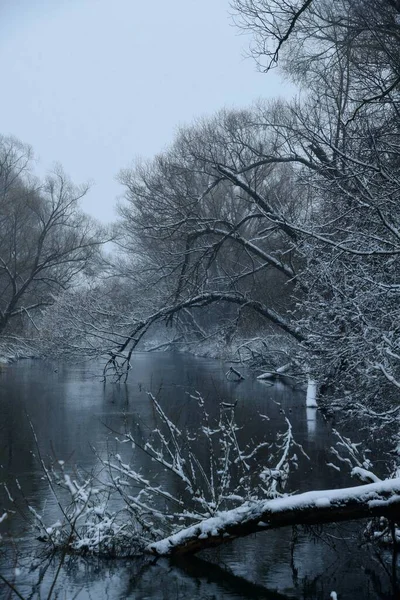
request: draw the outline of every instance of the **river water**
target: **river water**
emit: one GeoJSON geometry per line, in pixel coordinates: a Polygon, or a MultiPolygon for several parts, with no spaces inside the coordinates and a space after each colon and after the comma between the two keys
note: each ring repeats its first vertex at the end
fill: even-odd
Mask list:
{"type": "MultiPolygon", "coordinates": [[[[264,385],[247,372],[245,381],[238,383],[228,380],[226,376],[229,366],[223,362],[179,353],[137,353],[128,385],[104,384],[100,381],[101,364],[83,363],[76,365],[36,361],[19,361],[0,370],[0,483],[5,483],[16,502],[10,508],[21,508],[0,524],[0,575],[7,578],[24,598],[47,598],[59,564],[58,556],[49,562],[45,557],[27,516],[27,504],[54,519],[57,507],[37,458],[38,452],[29,422],[32,422],[44,460],[64,460],[68,470],[77,465],[89,472],[96,468],[99,456],[106,454],[115,437],[115,433],[138,423],[149,429],[154,428],[155,417],[148,393],[154,394],[168,414],[178,419],[181,427],[193,429],[196,425],[189,394],[200,392],[210,410],[217,411],[221,403],[236,403],[236,413],[241,432],[249,440],[274,437],[277,432],[285,430],[285,416],[291,420],[296,441],[302,445],[310,460],[303,460],[291,479],[291,489],[300,491],[355,485],[344,470],[338,472],[325,466],[332,458],[329,449],[334,442],[331,427],[316,410],[306,408],[304,391],[282,383],[264,385]]],[[[322,531],[298,531],[294,539],[291,528],[250,536],[198,557],[174,562],[164,559],[102,560],[91,557],[66,557],[54,586],[53,597],[69,599],[190,599],[277,598],[328,599],[334,589],[340,599],[363,600],[394,597],[391,586],[391,554],[387,551],[376,551],[363,542],[360,523],[327,527],[322,531]]],[[[11,505],[3,486],[0,490],[0,517],[11,505]]],[[[0,598],[16,597],[0,580],[0,598]]]]}

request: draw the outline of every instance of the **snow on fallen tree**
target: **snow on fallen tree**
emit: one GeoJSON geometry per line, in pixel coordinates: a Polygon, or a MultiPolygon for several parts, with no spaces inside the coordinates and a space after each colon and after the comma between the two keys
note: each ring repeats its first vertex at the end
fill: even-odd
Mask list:
{"type": "Polygon", "coordinates": [[[288,372],[291,366],[291,362],[286,364],[278,368],[274,371],[270,371],[262,373],[256,378],[261,381],[263,380],[279,378],[280,377],[288,372]]]}
{"type": "MultiPolygon", "coordinates": [[[[373,517],[386,517],[389,524],[379,531],[379,538],[391,534],[394,541],[400,516],[400,478],[398,470],[392,471],[392,477],[381,480],[371,471],[373,465],[360,445],[335,431],[338,441],[331,450],[337,462],[345,466],[366,485],[333,490],[311,491],[300,494],[287,494],[290,471],[297,468],[300,457],[308,458],[301,446],[294,440],[291,423],[285,418],[286,430],[277,433],[274,442],[252,439],[250,445],[242,443],[235,417],[236,404],[221,403],[220,410],[211,416],[202,397],[197,393],[190,396],[192,412],[196,411],[195,427],[180,429],[170,418],[160,403],[152,394],[147,395],[156,415],[156,426],[149,435],[143,435],[140,428],[117,435],[116,441],[122,454],[108,452],[106,457],[98,456],[101,471],[90,474],[76,470],[71,476],[66,472],[63,460],[49,468],[44,464],[34,429],[31,423],[38,456],[45,477],[60,509],[59,519],[49,526],[46,517],[31,505],[26,506],[41,541],[46,542],[50,550],[113,557],[130,557],[145,553],[159,556],[188,555],[252,533],[293,525],[311,525],[373,517]],[[148,457],[144,464],[136,460],[137,451],[148,457]],[[60,489],[63,498],[58,497],[56,488],[60,489]]],[[[15,502],[8,492],[10,503],[15,502]]]]}
{"type": "Polygon", "coordinates": [[[360,486],[333,490],[312,491],[300,494],[263,501],[247,502],[237,508],[223,512],[161,540],[147,546],[146,551],[153,554],[166,556],[192,554],[204,549],[218,546],[233,539],[261,531],[294,525],[309,525],[380,516],[399,521],[400,517],[400,477],[360,486]]]}

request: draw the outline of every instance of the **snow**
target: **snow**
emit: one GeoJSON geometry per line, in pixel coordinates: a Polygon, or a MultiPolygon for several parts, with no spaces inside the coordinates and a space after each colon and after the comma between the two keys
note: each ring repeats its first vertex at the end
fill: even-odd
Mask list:
{"type": "Polygon", "coordinates": [[[360,467],[354,467],[351,472],[351,475],[354,476],[358,477],[361,481],[370,483],[371,482],[377,482],[381,481],[375,474],[370,471],[360,467]]]}
{"type": "Polygon", "coordinates": [[[272,379],[276,377],[285,374],[290,368],[292,363],[288,363],[276,369],[275,371],[271,371],[265,372],[256,377],[260,381],[272,379]]]}
{"type": "Polygon", "coordinates": [[[267,372],[263,373],[258,376],[257,375],[257,379],[261,381],[265,379],[270,379],[274,377],[275,375],[275,373],[271,372],[267,372]]]}
{"type": "Polygon", "coordinates": [[[331,503],[330,504],[330,499],[327,497],[323,497],[315,500],[315,506],[320,507],[329,507],[331,503]]]}
{"type": "Polygon", "coordinates": [[[215,516],[204,520],[197,524],[182,530],[164,539],[147,546],[147,551],[159,555],[169,555],[175,547],[181,546],[193,539],[205,539],[209,537],[222,536],[226,533],[227,528],[236,525],[243,525],[247,523],[261,521],[263,527],[268,521],[268,514],[274,514],[308,508],[317,507],[335,508],[352,501],[362,503],[368,503],[368,507],[381,506],[388,506],[392,503],[399,502],[400,488],[400,477],[360,486],[338,489],[318,491],[312,491],[300,494],[255,502],[247,502],[235,509],[220,512],[215,516]],[[387,499],[381,495],[390,493],[398,495],[387,499]]]}
{"type": "Polygon", "coordinates": [[[327,466],[331,468],[335,469],[335,470],[340,472],[341,471],[340,467],[339,467],[336,465],[330,462],[325,464],[327,465],[325,466],[327,466]]]}

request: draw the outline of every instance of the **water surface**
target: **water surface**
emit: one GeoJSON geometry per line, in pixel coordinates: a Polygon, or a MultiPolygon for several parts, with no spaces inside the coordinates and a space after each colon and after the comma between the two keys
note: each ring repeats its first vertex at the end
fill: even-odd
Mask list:
{"type": "MultiPolygon", "coordinates": [[[[310,457],[310,461],[303,460],[291,479],[292,488],[300,491],[354,485],[345,471],[338,472],[325,466],[333,459],[328,450],[334,442],[330,426],[315,409],[306,409],[304,391],[281,383],[270,386],[260,383],[249,372],[242,383],[230,382],[226,376],[229,366],[224,362],[177,353],[137,353],[128,385],[103,384],[100,379],[101,365],[83,362],[78,365],[37,361],[21,361],[1,369],[0,377],[0,482],[5,483],[23,511],[13,515],[0,525],[3,536],[0,570],[25,597],[46,597],[58,566],[58,556],[49,562],[37,555],[39,545],[25,517],[27,502],[50,519],[57,516],[57,507],[38,460],[38,452],[29,422],[31,420],[38,440],[40,452],[45,461],[63,460],[71,471],[76,464],[90,472],[99,466],[99,459],[115,446],[116,432],[138,426],[144,435],[155,426],[156,417],[147,393],[152,392],[183,430],[196,428],[198,417],[189,394],[200,392],[210,413],[217,413],[221,403],[236,403],[237,419],[242,428],[239,434],[244,443],[265,438],[272,440],[277,432],[285,430],[285,415],[291,421],[296,439],[310,457]],[[17,477],[26,500],[22,499],[15,483],[17,477]]],[[[141,559],[133,560],[107,561],[94,558],[66,557],[55,587],[56,597],[85,599],[160,598],[282,598],[327,599],[332,590],[338,591],[339,597],[359,600],[393,597],[390,586],[391,554],[385,552],[375,555],[357,534],[360,526],[350,525],[325,528],[324,532],[299,530],[294,537],[291,528],[245,538],[197,558],[178,561],[141,559]]],[[[0,514],[11,505],[3,487],[0,491],[0,514]]],[[[151,468],[147,458],[137,453],[134,458],[146,469],[151,468]]],[[[0,583],[0,597],[9,598],[7,588],[0,583]]]]}

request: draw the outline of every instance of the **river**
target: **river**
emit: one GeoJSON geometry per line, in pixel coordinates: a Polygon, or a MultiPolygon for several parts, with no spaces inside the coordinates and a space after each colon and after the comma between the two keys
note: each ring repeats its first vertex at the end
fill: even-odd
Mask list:
{"type": "MultiPolygon", "coordinates": [[[[47,561],[26,517],[26,505],[30,504],[41,513],[56,514],[57,507],[37,458],[38,453],[27,415],[32,422],[44,460],[63,460],[68,470],[77,465],[89,472],[97,467],[98,457],[106,454],[117,432],[140,423],[151,429],[155,419],[148,393],[154,394],[168,413],[177,417],[181,427],[193,428],[196,424],[188,395],[199,391],[209,407],[217,411],[221,403],[236,403],[237,420],[249,442],[264,436],[269,440],[285,428],[285,415],[291,421],[296,441],[302,445],[310,460],[303,460],[291,477],[291,489],[300,491],[355,485],[344,468],[339,472],[326,466],[332,459],[329,449],[334,442],[331,427],[316,410],[306,408],[304,391],[282,383],[264,385],[247,372],[245,381],[238,383],[227,380],[228,365],[220,361],[178,353],[136,353],[128,385],[104,384],[100,381],[101,365],[92,363],[71,364],[26,360],[2,367],[0,373],[0,482],[6,484],[22,513],[10,514],[0,525],[0,573],[10,581],[24,598],[46,598],[59,565],[59,557],[47,561]]],[[[54,597],[68,599],[180,599],[197,598],[201,599],[266,598],[328,599],[334,589],[340,599],[362,600],[392,598],[390,584],[391,553],[387,551],[377,553],[362,541],[359,524],[326,527],[323,531],[298,531],[294,540],[291,528],[250,536],[198,557],[174,562],[144,558],[125,560],[107,560],[89,557],[66,556],[54,588],[54,597]]],[[[3,485],[0,490],[0,515],[11,506],[3,485]]],[[[0,581],[0,598],[16,597],[0,581]]]]}

